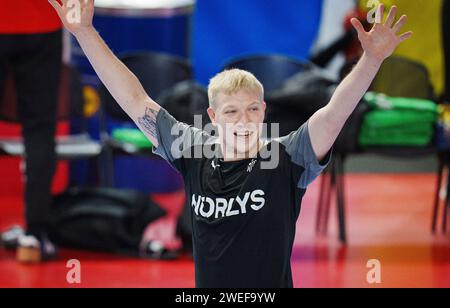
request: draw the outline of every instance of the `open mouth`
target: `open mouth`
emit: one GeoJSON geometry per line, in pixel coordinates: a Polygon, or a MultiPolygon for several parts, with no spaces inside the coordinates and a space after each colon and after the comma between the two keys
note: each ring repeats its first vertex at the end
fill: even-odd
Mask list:
{"type": "Polygon", "coordinates": [[[252,132],[247,131],[245,132],[234,132],[234,136],[239,137],[249,137],[254,133],[252,132]]]}

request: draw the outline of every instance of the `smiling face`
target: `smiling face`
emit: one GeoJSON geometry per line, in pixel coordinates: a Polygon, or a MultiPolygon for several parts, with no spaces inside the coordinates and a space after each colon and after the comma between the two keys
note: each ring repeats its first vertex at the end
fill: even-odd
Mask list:
{"type": "Polygon", "coordinates": [[[259,150],[262,143],[260,141],[266,106],[263,100],[264,92],[263,87],[259,81],[250,73],[242,70],[235,69],[221,72],[211,80],[208,90],[210,105],[208,112],[210,118],[213,124],[217,126],[223,155],[225,160],[229,161],[238,160],[251,157],[255,157],[259,150]]]}
{"type": "Polygon", "coordinates": [[[208,108],[208,113],[213,124],[217,126],[225,160],[237,160],[252,157],[254,157],[259,150],[260,144],[260,140],[266,105],[260,98],[259,94],[249,91],[242,90],[236,93],[229,94],[220,93],[217,97],[215,107],[208,108]]]}
{"type": "Polygon", "coordinates": [[[264,94],[264,90],[262,85],[253,74],[243,70],[235,69],[223,71],[211,79],[208,89],[208,93],[210,105],[208,112],[210,118],[212,122],[218,129],[219,136],[222,152],[225,160],[229,161],[238,160],[251,157],[255,157],[259,150],[261,144],[260,139],[266,106],[263,100],[264,94]]]}

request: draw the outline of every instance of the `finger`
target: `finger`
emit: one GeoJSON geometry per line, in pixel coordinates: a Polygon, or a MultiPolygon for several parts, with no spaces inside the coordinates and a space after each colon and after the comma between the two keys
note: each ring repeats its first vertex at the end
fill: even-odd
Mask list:
{"type": "Polygon", "coordinates": [[[393,29],[394,33],[398,33],[401,28],[403,27],[407,20],[407,16],[406,15],[402,15],[400,19],[398,21],[394,26],[392,29],[393,29]]]}
{"type": "Polygon", "coordinates": [[[402,42],[412,37],[413,33],[412,31],[409,31],[399,36],[400,41],[402,42]]]}
{"type": "Polygon", "coordinates": [[[94,0],[85,0],[81,1],[84,6],[90,6],[94,4],[94,0]]]}
{"type": "Polygon", "coordinates": [[[385,24],[385,26],[390,27],[388,28],[392,27],[393,23],[394,23],[397,12],[397,8],[396,6],[392,6],[390,10],[387,18],[385,24]]]}
{"type": "Polygon", "coordinates": [[[364,34],[366,32],[361,22],[356,18],[352,18],[351,21],[351,23],[358,33],[358,35],[364,34]]]}
{"type": "Polygon", "coordinates": [[[380,4],[377,10],[376,15],[375,22],[379,24],[381,24],[383,19],[384,13],[384,4],[380,4]]]}
{"type": "Polygon", "coordinates": [[[54,0],[48,0],[48,1],[56,11],[58,14],[59,16],[62,11],[62,7],[58,1],[54,0]]]}
{"type": "Polygon", "coordinates": [[[82,10],[89,9],[93,8],[94,6],[94,0],[81,0],[81,8],[82,10]]]}

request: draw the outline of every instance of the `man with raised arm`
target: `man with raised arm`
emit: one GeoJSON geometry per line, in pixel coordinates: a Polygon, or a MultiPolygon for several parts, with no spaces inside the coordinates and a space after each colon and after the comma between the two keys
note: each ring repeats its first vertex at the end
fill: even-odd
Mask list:
{"type": "Polygon", "coordinates": [[[293,287],[290,259],[301,202],[307,187],[322,171],[330,159],[330,150],[343,126],[369,87],[384,60],[389,57],[400,43],[410,37],[413,33],[397,34],[407,19],[404,15],[395,23],[397,8],[393,6],[383,24],[384,5],[378,8],[376,23],[370,32],[366,32],[357,18],[352,21],[365,52],[353,70],[336,90],[328,105],[315,113],[304,125],[287,136],[266,141],[261,138],[262,125],[266,108],[263,86],[252,74],[241,70],[230,70],[222,72],[210,80],[208,91],[210,105],[208,113],[212,122],[217,128],[219,134],[209,134],[204,131],[179,122],[150,98],[134,75],[117,59],[92,26],[94,0],[81,1],[81,21],[71,24],[66,17],[69,11],[66,0],[62,0],[62,6],[55,0],[50,0],[66,27],[77,39],[102,81],[119,104],[154,144],[156,153],[164,158],[183,175],[188,199],[193,219],[193,235],[196,287],[293,287]],[[266,164],[275,157],[276,165],[266,164]]]}

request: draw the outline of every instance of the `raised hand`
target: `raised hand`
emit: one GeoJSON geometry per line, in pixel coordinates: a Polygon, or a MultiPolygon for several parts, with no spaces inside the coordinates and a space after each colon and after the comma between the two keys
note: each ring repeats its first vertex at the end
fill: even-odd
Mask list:
{"type": "Polygon", "coordinates": [[[60,0],[60,3],[56,0],[49,0],[49,3],[53,6],[64,25],[68,31],[75,35],[83,31],[92,27],[92,23],[94,12],[94,0],[77,0],[73,1],[65,0],[60,0]]]}
{"type": "Polygon", "coordinates": [[[368,56],[379,61],[382,61],[391,56],[400,43],[408,39],[413,35],[413,31],[409,31],[400,35],[398,33],[405,23],[407,19],[406,15],[401,16],[399,20],[395,23],[397,11],[397,7],[393,5],[384,24],[382,22],[385,7],[382,3],[377,9],[376,18],[376,22],[372,29],[367,33],[359,20],[354,18],[350,21],[358,33],[358,37],[365,52],[368,56]]]}

